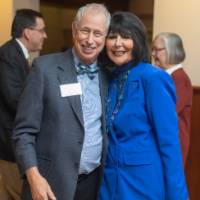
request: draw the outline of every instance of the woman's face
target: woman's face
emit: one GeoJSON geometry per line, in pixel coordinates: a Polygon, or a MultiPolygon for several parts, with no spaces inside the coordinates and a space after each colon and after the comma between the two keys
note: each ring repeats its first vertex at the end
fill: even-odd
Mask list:
{"type": "Polygon", "coordinates": [[[123,37],[119,34],[115,33],[111,33],[107,36],[106,43],[106,48],[108,57],[118,66],[120,66],[127,63],[131,60],[133,59],[132,53],[133,51],[134,46],[134,42],[133,42],[132,38],[128,37],[123,37]]]}
{"type": "Polygon", "coordinates": [[[152,56],[154,60],[154,64],[159,67],[165,69],[167,69],[168,65],[167,60],[167,53],[164,42],[161,38],[157,38],[153,41],[152,48],[152,56]]]}

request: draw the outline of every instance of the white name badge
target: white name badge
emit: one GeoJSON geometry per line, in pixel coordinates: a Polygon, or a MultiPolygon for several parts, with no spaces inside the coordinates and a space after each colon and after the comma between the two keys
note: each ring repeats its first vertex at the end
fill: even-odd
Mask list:
{"type": "Polygon", "coordinates": [[[65,97],[77,95],[82,95],[82,92],[80,83],[73,83],[71,84],[66,84],[60,85],[61,97],[65,97]]]}

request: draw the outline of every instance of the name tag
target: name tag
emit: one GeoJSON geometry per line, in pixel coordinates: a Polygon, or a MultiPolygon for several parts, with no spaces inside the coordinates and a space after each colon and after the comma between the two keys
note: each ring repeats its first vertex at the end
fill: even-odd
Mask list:
{"type": "Polygon", "coordinates": [[[60,85],[61,97],[65,97],[77,95],[82,95],[82,92],[80,83],[73,83],[71,84],[66,84],[60,85]]]}

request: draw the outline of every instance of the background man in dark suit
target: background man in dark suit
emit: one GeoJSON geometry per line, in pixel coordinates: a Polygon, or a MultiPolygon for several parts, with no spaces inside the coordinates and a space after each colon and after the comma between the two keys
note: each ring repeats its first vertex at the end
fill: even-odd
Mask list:
{"type": "Polygon", "coordinates": [[[97,60],[99,54],[103,48],[110,21],[110,14],[103,5],[94,3],[81,7],[78,11],[72,26],[74,47],[66,52],[43,56],[37,59],[33,63],[33,68],[27,80],[24,90],[20,99],[15,124],[15,128],[13,136],[16,158],[22,174],[25,177],[23,190],[22,199],[27,200],[31,199],[38,200],[56,199],[61,200],[95,200],[99,186],[101,169],[106,147],[105,128],[105,99],[107,90],[106,75],[97,60]]]}
{"type": "Polygon", "coordinates": [[[29,71],[29,67],[27,59],[29,58],[29,53],[41,50],[44,40],[47,36],[45,32],[45,26],[44,21],[42,16],[39,12],[29,9],[21,9],[16,12],[16,14],[12,24],[12,32],[11,30],[12,39],[7,42],[2,46],[0,48],[0,199],[5,200],[17,199],[18,200],[20,199],[21,183],[18,170],[15,161],[14,155],[11,147],[10,136],[13,128],[13,124],[16,113],[17,103],[22,90],[23,85],[29,71]]]}

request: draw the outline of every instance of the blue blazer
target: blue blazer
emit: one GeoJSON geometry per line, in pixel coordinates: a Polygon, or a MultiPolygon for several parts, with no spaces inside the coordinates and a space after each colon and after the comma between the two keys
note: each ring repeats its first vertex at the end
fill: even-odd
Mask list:
{"type": "Polygon", "coordinates": [[[186,200],[188,196],[184,175],[178,133],[178,127],[175,103],[176,99],[174,86],[171,77],[163,71],[149,64],[143,63],[139,63],[136,67],[132,68],[124,85],[123,97],[118,111],[113,115],[114,108],[116,103],[116,78],[112,80],[109,89],[107,116],[109,143],[107,160],[104,172],[103,182],[101,186],[99,200],[186,200]]]}

